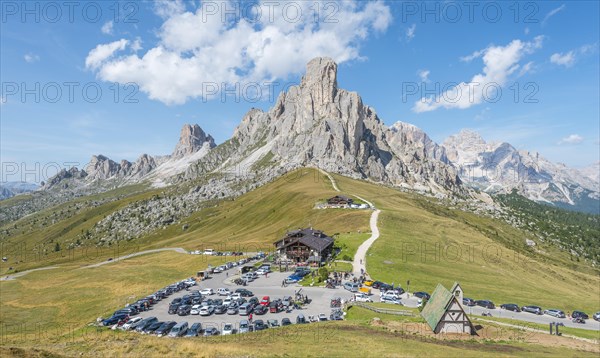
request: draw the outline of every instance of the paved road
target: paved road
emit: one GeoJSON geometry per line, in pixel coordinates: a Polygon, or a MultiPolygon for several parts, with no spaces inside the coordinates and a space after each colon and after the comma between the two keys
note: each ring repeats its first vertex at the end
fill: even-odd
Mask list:
{"type": "MultiPolygon", "coordinates": [[[[600,331],[600,322],[594,320],[590,317],[585,324],[577,324],[566,318],[562,319],[553,317],[548,315],[538,315],[525,312],[516,312],[504,310],[498,308],[490,310],[477,306],[470,307],[464,307],[467,314],[481,316],[484,311],[489,311],[493,318],[507,318],[527,322],[549,325],[552,322],[561,322],[566,327],[578,328],[583,329],[600,331]]],[[[592,312],[588,312],[589,315],[592,312]]]]}
{"type": "Polygon", "coordinates": [[[115,262],[134,257],[146,254],[167,251],[172,251],[185,254],[189,252],[182,248],[161,248],[159,249],[154,249],[142,251],[122,256],[114,259],[110,261],[103,261],[98,263],[84,266],[80,268],[89,268],[98,267],[107,264],[115,262]]]}
{"type": "Polygon", "coordinates": [[[47,270],[59,268],[58,266],[47,266],[49,267],[45,267],[28,270],[12,274],[2,277],[0,277],[0,281],[14,280],[18,277],[21,277],[30,273],[31,272],[43,270],[47,270]]]}

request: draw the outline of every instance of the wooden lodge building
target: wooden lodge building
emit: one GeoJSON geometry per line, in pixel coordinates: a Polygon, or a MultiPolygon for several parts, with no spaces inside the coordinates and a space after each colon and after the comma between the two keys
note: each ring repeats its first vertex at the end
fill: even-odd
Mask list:
{"type": "Polygon", "coordinates": [[[294,262],[321,262],[328,258],[332,252],[334,240],[321,231],[309,228],[287,232],[284,238],[274,243],[276,250],[282,258],[290,260],[294,262]]]}
{"type": "Polygon", "coordinates": [[[337,195],[333,197],[328,199],[327,202],[328,205],[338,205],[342,206],[349,205],[353,204],[353,199],[342,195],[337,195]]]}
{"type": "Polygon", "coordinates": [[[462,289],[458,283],[455,283],[450,291],[440,284],[435,289],[422,311],[421,315],[426,321],[434,333],[447,333],[476,335],[475,329],[463,308],[462,304],[463,294],[462,289]]]}

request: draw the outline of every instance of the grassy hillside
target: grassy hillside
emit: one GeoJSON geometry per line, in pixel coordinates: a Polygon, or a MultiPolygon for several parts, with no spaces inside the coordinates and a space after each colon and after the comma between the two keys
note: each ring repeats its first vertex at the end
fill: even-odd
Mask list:
{"type": "MultiPolygon", "coordinates": [[[[87,230],[92,230],[94,224],[116,210],[163,193],[165,189],[150,190],[98,205],[77,205],[82,202],[90,203],[112,195],[107,193],[63,204],[25,218],[1,228],[10,231],[11,235],[1,240],[3,256],[9,256],[9,262],[0,264],[0,274],[6,274],[9,266],[21,271],[28,269],[62,263],[81,264],[103,260],[120,255],[154,248],[169,247],[182,247],[189,250],[209,248],[226,251],[267,251],[272,249],[272,245],[286,230],[309,226],[321,229],[329,235],[369,231],[367,212],[355,210],[318,210],[313,208],[316,202],[335,194],[328,181],[315,171],[307,169],[290,174],[234,200],[204,202],[204,208],[175,224],[161,228],[139,239],[119,242],[119,247],[97,247],[90,245],[68,249],[69,243],[73,243],[87,230]],[[61,246],[61,251],[55,251],[56,242],[61,246]],[[41,226],[42,221],[48,224],[41,226]]],[[[123,189],[119,189],[114,195],[120,195],[123,189]]]]}
{"type": "Polygon", "coordinates": [[[600,279],[599,272],[583,262],[573,262],[567,254],[549,245],[535,250],[525,246],[526,233],[497,220],[483,217],[437,204],[425,198],[335,175],[341,190],[358,194],[373,201],[382,211],[379,224],[381,235],[367,254],[367,270],[373,278],[406,286],[407,279],[411,282],[410,290],[414,292],[421,290],[431,292],[439,282],[450,288],[454,281],[460,281],[466,296],[476,299],[491,299],[497,304],[512,302],[522,305],[537,304],[545,308],[558,308],[571,311],[577,309],[591,313],[600,310],[600,279]]]}

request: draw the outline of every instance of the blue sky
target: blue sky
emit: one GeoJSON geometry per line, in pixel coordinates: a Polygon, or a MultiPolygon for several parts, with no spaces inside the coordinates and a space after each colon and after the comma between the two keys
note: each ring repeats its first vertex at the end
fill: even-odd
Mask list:
{"type": "Polygon", "coordinates": [[[183,123],[197,123],[220,142],[228,139],[243,116],[252,106],[267,110],[272,104],[268,91],[278,93],[286,84],[298,83],[306,61],[315,56],[331,56],[339,62],[338,86],[361,93],[364,103],[371,105],[387,125],[403,120],[423,128],[437,143],[466,127],[480,132],[485,139],[507,141],[519,148],[538,152],[551,160],[578,167],[599,161],[599,2],[470,2],[376,2],[355,4],[325,1],[315,6],[313,2],[281,2],[271,5],[185,1],[159,2],[79,2],[70,10],[61,2],[2,2],[0,72],[2,78],[1,143],[2,180],[41,181],[58,166],[85,165],[93,154],[103,154],[115,160],[135,160],[141,153],[168,154],[173,150],[183,123]],[[222,82],[229,88],[238,83],[240,96],[221,96],[222,82]],[[233,10],[223,22],[222,9],[233,10]],[[456,85],[463,91],[456,96],[456,85]],[[256,87],[264,96],[256,96],[256,87]]]}

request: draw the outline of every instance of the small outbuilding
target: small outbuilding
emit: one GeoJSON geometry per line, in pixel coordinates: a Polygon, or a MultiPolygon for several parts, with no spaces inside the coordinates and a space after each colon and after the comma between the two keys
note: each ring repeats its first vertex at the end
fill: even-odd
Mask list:
{"type": "Polygon", "coordinates": [[[443,285],[439,284],[434,291],[420,314],[426,321],[434,333],[450,333],[475,335],[476,332],[470,320],[464,310],[462,304],[462,289],[458,283],[455,283],[451,291],[447,290],[443,285]]]}

